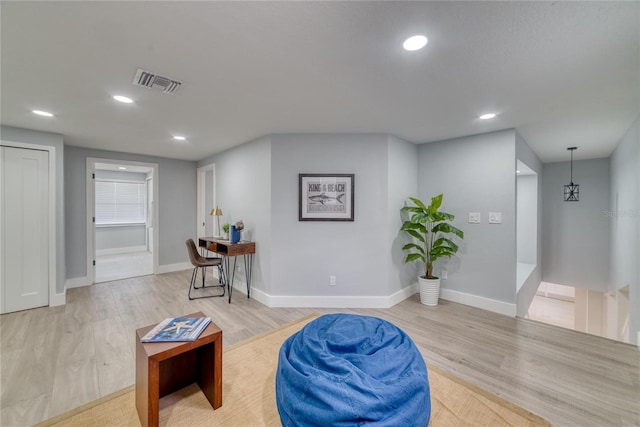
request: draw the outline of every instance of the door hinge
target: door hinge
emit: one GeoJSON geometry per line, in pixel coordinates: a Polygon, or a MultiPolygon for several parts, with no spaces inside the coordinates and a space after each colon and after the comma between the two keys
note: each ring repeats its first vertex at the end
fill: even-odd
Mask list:
{"type": "Polygon", "coordinates": [[[92,217],[92,222],[95,223],[95,217],[92,217]]]}
{"type": "Polygon", "coordinates": [[[96,262],[94,259],[93,261],[93,266],[97,265],[96,264],[96,262]]]}
{"type": "Polygon", "coordinates": [[[92,179],[95,179],[95,173],[92,173],[92,179]]]}

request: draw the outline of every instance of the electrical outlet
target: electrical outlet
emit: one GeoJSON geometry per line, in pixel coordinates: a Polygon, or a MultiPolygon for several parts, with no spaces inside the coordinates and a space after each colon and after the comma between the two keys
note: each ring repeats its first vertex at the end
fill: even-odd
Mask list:
{"type": "Polygon", "coordinates": [[[502,223],[501,214],[501,212],[489,212],[489,223],[492,224],[498,224],[502,223]]]}
{"type": "Polygon", "coordinates": [[[469,212],[468,217],[468,223],[474,223],[478,224],[481,223],[481,216],[480,212],[469,212]]]}
{"type": "Polygon", "coordinates": [[[446,269],[443,269],[441,273],[441,276],[442,280],[447,280],[448,278],[448,273],[446,269]]]}
{"type": "Polygon", "coordinates": [[[336,276],[330,276],[330,280],[329,285],[332,286],[336,286],[336,276]]]}

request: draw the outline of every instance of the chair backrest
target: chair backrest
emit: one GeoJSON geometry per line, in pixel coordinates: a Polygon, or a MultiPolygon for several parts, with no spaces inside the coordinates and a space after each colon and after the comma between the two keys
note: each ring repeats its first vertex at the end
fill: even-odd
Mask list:
{"type": "Polygon", "coordinates": [[[205,260],[203,258],[198,252],[195,244],[193,240],[194,239],[189,239],[186,241],[186,245],[188,250],[189,257],[191,262],[195,267],[199,267],[203,266],[205,260]]]}
{"type": "Polygon", "coordinates": [[[222,263],[220,258],[208,258],[204,257],[198,253],[197,247],[192,239],[187,239],[186,243],[190,260],[194,267],[207,267],[218,266],[222,263]]]}

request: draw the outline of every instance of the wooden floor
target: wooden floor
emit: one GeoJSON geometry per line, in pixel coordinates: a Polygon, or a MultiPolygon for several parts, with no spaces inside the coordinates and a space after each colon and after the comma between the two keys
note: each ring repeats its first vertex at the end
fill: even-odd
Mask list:
{"type": "Polygon", "coordinates": [[[202,310],[222,328],[225,346],[266,331],[310,313],[342,311],[378,316],[394,323],[411,336],[429,364],[437,365],[454,373],[549,420],[553,426],[640,426],[640,354],[637,347],[528,320],[510,318],[470,307],[444,301],[436,308],[419,305],[417,294],[390,309],[328,310],[316,309],[269,308],[236,291],[231,305],[221,298],[190,301],[186,298],[190,270],[154,276],[147,276],[68,290],[66,306],[36,309],[0,316],[0,426],[27,426],[108,394],[134,383],[134,330],[168,317],[202,310]]]}

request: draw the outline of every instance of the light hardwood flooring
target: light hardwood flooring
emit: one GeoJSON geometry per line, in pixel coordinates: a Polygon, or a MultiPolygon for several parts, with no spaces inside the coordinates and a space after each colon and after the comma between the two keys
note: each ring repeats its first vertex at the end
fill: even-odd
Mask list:
{"type": "Polygon", "coordinates": [[[189,301],[186,295],[191,271],[147,276],[68,290],[66,306],[36,309],[0,316],[0,423],[3,427],[28,426],[134,383],[134,330],[168,317],[202,310],[223,330],[224,346],[229,345],[274,328],[308,314],[341,311],[377,316],[391,321],[410,335],[429,364],[438,365],[483,388],[548,419],[555,426],[640,426],[640,354],[637,347],[532,321],[512,318],[442,300],[436,308],[420,305],[417,294],[389,309],[324,310],[320,309],[268,308],[236,290],[231,305],[223,298],[189,301]]]}
{"type": "Polygon", "coordinates": [[[528,309],[528,318],[537,321],[573,330],[575,329],[575,302],[562,300],[554,298],[536,295],[528,309]]]}
{"type": "Polygon", "coordinates": [[[147,251],[132,252],[115,254],[101,255],[96,255],[95,280],[96,283],[118,280],[146,275],[153,274],[153,254],[147,251]]]}

